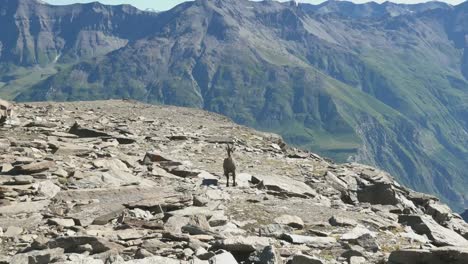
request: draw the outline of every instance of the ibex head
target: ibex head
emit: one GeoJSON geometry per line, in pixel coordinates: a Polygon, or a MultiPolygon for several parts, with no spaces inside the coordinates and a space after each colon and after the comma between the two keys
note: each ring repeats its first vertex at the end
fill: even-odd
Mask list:
{"type": "Polygon", "coordinates": [[[235,150],[234,144],[227,144],[226,150],[228,154],[229,158],[231,156],[231,152],[232,154],[235,150]]]}

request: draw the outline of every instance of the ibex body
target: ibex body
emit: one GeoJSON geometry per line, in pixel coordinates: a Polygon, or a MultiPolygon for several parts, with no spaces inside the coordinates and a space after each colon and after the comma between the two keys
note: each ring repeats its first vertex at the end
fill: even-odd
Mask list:
{"type": "Polygon", "coordinates": [[[4,100],[0,99],[0,124],[4,123],[9,117],[11,119],[13,112],[13,105],[8,102],[4,100]]]}
{"type": "Polygon", "coordinates": [[[236,186],[236,167],[232,154],[233,153],[235,149],[234,146],[227,145],[227,149],[226,147],[228,157],[224,159],[223,165],[224,173],[227,179],[227,183],[226,186],[229,187],[229,180],[230,174],[232,174],[233,180],[233,186],[236,186]]]}

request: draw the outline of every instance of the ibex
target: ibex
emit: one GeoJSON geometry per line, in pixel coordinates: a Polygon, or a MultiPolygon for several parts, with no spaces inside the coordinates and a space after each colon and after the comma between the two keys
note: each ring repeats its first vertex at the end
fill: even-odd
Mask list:
{"type": "Polygon", "coordinates": [[[234,161],[232,157],[232,154],[235,150],[234,145],[230,146],[229,143],[226,148],[227,153],[228,157],[224,159],[223,165],[224,173],[227,179],[227,183],[226,186],[229,187],[229,174],[232,174],[233,180],[233,186],[236,186],[236,174],[235,169],[236,171],[236,166],[234,161]]]}
{"type": "Polygon", "coordinates": [[[9,117],[11,119],[13,111],[13,105],[8,102],[4,100],[0,99],[0,124],[4,124],[9,117]]]}

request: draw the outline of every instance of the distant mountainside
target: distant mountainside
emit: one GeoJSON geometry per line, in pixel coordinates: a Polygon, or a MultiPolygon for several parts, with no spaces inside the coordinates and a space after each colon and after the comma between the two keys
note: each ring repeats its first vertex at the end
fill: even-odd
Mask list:
{"type": "Polygon", "coordinates": [[[0,5],[0,95],[20,101],[58,100],[62,101],[119,98],[130,98],[156,104],[169,104],[201,108],[226,115],[239,123],[280,134],[289,142],[331,157],[339,161],[358,161],[380,167],[397,176],[401,182],[420,191],[436,194],[458,211],[462,209],[468,185],[468,78],[468,3],[454,6],[436,2],[414,5],[368,3],[360,5],[339,1],[329,1],[319,5],[283,3],[272,1],[252,2],[245,0],[199,0],[182,4],[168,11],[159,13],[140,11],[130,6],[107,6],[96,3],[55,7],[31,0],[3,0],[0,5]]]}

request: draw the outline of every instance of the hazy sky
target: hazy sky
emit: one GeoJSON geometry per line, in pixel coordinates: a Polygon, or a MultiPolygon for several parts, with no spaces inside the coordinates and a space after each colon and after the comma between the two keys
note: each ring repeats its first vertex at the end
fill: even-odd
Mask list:
{"type": "MultiPolygon", "coordinates": [[[[169,9],[178,4],[184,2],[184,0],[99,0],[99,2],[107,4],[121,4],[125,3],[127,4],[131,4],[141,9],[145,9],[150,8],[157,10],[165,10],[169,9]]],[[[46,2],[59,5],[75,3],[80,3],[93,2],[96,0],[45,0],[46,2]]],[[[405,3],[409,4],[414,3],[427,2],[423,0],[392,0],[392,2],[405,3]]],[[[322,0],[299,0],[299,2],[304,2],[316,4],[324,1],[322,0]]],[[[442,0],[445,2],[452,4],[458,4],[464,1],[462,0],[442,0]]],[[[353,2],[363,3],[364,2],[370,2],[365,0],[353,0],[353,2]]],[[[377,0],[376,2],[385,2],[377,0]]]]}

